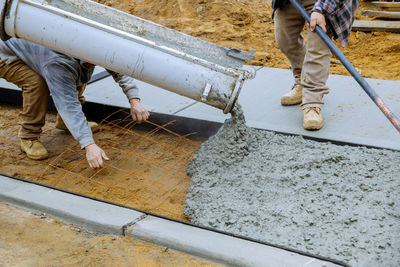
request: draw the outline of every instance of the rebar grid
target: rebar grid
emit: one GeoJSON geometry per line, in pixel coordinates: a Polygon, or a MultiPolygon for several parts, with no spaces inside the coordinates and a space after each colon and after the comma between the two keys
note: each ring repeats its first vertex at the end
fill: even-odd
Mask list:
{"type": "Polygon", "coordinates": [[[8,160],[2,160],[0,169],[3,173],[38,182],[58,188],[98,198],[139,209],[178,219],[184,219],[183,208],[186,193],[191,179],[186,176],[186,165],[200,147],[200,143],[187,138],[193,134],[180,135],[166,128],[175,122],[173,121],[160,125],[147,120],[140,126],[132,120],[129,110],[120,109],[108,116],[99,123],[99,132],[94,134],[95,141],[106,153],[110,159],[102,169],[92,170],[87,163],[84,150],[81,150],[79,144],[69,135],[51,127],[43,132],[42,142],[49,150],[50,158],[43,161],[36,161],[28,159],[23,153],[19,152],[19,143],[16,136],[0,136],[0,142],[9,146],[3,146],[2,153],[8,160]],[[54,144],[51,148],[47,147],[49,142],[54,144]]]}

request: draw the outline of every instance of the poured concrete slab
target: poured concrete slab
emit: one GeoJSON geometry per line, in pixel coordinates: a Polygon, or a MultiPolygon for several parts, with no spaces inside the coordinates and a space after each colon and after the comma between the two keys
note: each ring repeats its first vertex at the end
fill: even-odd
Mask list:
{"type": "Polygon", "coordinates": [[[222,264],[229,266],[305,266],[309,267],[314,266],[340,266],[329,262],[302,255],[296,253],[246,240],[182,224],[150,216],[127,228],[126,235],[146,241],[155,242],[159,245],[166,246],[193,255],[209,259],[222,264]]]}
{"type": "Polygon", "coordinates": [[[0,175],[0,200],[14,205],[44,213],[61,219],[64,221],[84,227],[101,233],[122,234],[124,226],[136,222],[145,216],[145,214],[128,209],[82,197],[41,186],[17,180],[0,175]]]}

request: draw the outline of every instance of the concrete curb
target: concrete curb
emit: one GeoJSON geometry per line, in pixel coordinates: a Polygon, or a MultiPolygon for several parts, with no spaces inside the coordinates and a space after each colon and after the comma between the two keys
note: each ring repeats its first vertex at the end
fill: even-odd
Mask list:
{"type": "Polygon", "coordinates": [[[196,256],[209,259],[218,263],[230,266],[269,266],[273,267],[278,266],[305,266],[309,267],[316,266],[339,266],[334,264],[273,247],[207,230],[150,216],[144,219],[127,228],[126,235],[142,240],[158,244],[164,246],[196,256]]]}
{"type": "Polygon", "coordinates": [[[72,224],[78,225],[101,233],[122,234],[124,226],[137,221],[145,217],[145,214],[128,209],[81,197],[45,187],[20,181],[10,178],[4,176],[0,176],[0,200],[14,205],[50,215],[72,224]]]}
{"type": "Polygon", "coordinates": [[[303,266],[307,267],[326,266],[340,266],[329,262],[292,252],[220,233],[199,228],[170,220],[147,215],[137,211],[98,201],[34,184],[21,181],[0,175],[0,200],[19,207],[45,213],[70,223],[103,233],[114,234],[121,234],[152,243],[164,246],[184,253],[213,261],[227,266],[303,266]]]}

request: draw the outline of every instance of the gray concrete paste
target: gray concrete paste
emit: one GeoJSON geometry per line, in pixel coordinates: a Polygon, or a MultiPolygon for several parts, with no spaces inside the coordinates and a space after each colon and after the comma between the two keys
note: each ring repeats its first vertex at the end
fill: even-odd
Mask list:
{"type": "Polygon", "coordinates": [[[210,227],[268,242],[293,248],[342,261],[354,266],[400,266],[400,152],[359,147],[342,146],[307,140],[297,136],[286,136],[266,131],[249,128],[244,125],[244,117],[240,110],[236,109],[233,118],[226,121],[217,134],[204,143],[188,166],[187,171],[193,179],[187,196],[185,214],[191,217],[193,223],[210,227]]]}

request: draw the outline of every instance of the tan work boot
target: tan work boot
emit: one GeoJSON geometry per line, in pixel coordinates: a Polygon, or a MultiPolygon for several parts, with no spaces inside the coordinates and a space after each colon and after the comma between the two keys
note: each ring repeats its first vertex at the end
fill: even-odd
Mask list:
{"type": "MultiPolygon", "coordinates": [[[[63,130],[69,131],[67,127],[59,114],[57,114],[55,126],[55,128],[63,130]]],[[[89,120],[88,124],[91,129],[93,133],[97,132],[99,129],[98,125],[99,126],[96,122],[90,121],[89,120]]]]}
{"type": "Polygon", "coordinates": [[[294,84],[290,92],[286,94],[281,97],[281,104],[285,106],[300,104],[302,101],[302,96],[303,86],[302,86],[298,84],[294,84]]]}
{"type": "Polygon", "coordinates": [[[28,158],[36,160],[40,160],[48,158],[48,153],[46,149],[41,142],[37,139],[22,139],[21,137],[21,144],[20,142],[21,149],[24,153],[25,152],[28,158]]]}
{"type": "Polygon", "coordinates": [[[308,108],[304,108],[303,111],[303,128],[307,130],[318,130],[322,128],[323,126],[323,118],[321,113],[321,109],[317,107],[312,107],[308,108]]]}
{"type": "Polygon", "coordinates": [[[88,121],[88,124],[92,131],[92,133],[95,133],[99,131],[99,127],[98,123],[97,123],[93,121],[88,121]]]}

